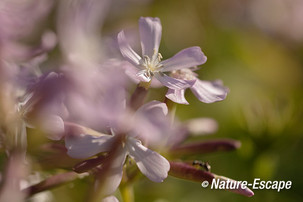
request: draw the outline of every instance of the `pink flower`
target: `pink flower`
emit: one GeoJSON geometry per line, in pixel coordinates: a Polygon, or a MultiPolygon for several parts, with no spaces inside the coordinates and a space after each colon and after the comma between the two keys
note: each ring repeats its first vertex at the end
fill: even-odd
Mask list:
{"type": "Polygon", "coordinates": [[[112,162],[110,172],[107,177],[108,183],[105,195],[113,193],[120,184],[122,177],[123,165],[127,155],[133,159],[134,159],[140,171],[151,180],[155,182],[162,182],[167,177],[170,166],[168,161],[162,156],[156,152],[149,149],[143,145],[139,139],[152,143],[158,142],[162,140],[164,135],[170,126],[169,122],[165,122],[165,118],[168,110],[165,104],[157,101],[153,101],[142,106],[133,116],[129,115],[124,119],[124,123],[120,123],[120,127],[117,131],[115,128],[110,129],[112,134],[102,134],[77,125],[72,125],[70,126],[76,129],[70,131],[77,131],[76,134],[68,133],[65,139],[65,145],[68,151],[67,154],[73,158],[78,158],[83,159],[88,158],[102,152],[110,152],[114,147],[116,151],[114,158],[112,162]],[[122,134],[126,135],[122,139],[120,143],[116,143],[117,138],[122,134]],[[121,127],[124,126],[124,134],[121,127]]]}
{"type": "Polygon", "coordinates": [[[134,72],[137,79],[144,82],[150,82],[154,76],[160,83],[169,88],[169,91],[166,96],[173,101],[183,104],[188,104],[184,97],[184,91],[186,88],[190,88],[198,98],[200,101],[209,103],[225,99],[228,90],[220,84],[200,80],[190,73],[183,76],[179,73],[185,71],[191,71],[189,68],[197,66],[205,63],[207,59],[199,47],[190,47],[179,52],[171,58],[166,60],[161,61],[162,57],[158,51],[160,43],[162,31],[162,27],[159,18],[141,17],[139,21],[139,27],[142,51],[142,57],[140,56],[131,48],[126,39],[123,30],[118,35],[118,42],[121,53],[126,60],[136,67],[136,71],[133,67],[128,67],[127,72],[134,72]]]}
{"type": "MultiPolygon", "coordinates": [[[[177,70],[172,72],[171,75],[172,77],[185,80],[191,80],[195,79],[196,80],[194,84],[190,87],[189,86],[190,89],[197,98],[202,102],[207,103],[211,103],[224,100],[226,97],[229,90],[228,88],[224,87],[221,80],[210,81],[206,81],[200,80],[196,77],[197,75],[189,69],[183,69],[181,70],[177,70]]],[[[186,89],[168,89],[168,91],[166,95],[166,97],[175,102],[181,104],[188,104],[187,100],[185,99],[184,94],[186,89]]]]}

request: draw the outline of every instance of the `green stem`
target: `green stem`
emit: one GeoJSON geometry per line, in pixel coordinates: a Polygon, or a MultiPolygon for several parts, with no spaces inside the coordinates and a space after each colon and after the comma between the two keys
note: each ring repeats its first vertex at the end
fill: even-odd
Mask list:
{"type": "Polygon", "coordinates": [[[124,202],[134,202],[134,194],[133,185],[129,183],[125,183],[127,184],[124,184],[120,186],[120,190],[123,201],[124,202]]]}

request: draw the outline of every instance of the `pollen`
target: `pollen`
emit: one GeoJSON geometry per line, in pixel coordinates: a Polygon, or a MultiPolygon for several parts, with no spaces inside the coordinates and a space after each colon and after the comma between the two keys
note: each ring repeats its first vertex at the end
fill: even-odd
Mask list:
{"type": "Polygon", "coordinates": [[[149,56],[145,55],[143,56],[143,60],[141,64],[142,67],[146,69],[147,72],[152,75],[155,72],[160,71],[158,70],[164,66],[160,63],[162,59],[163,58],[161,54],[156,52],[155,50],[153,55],[151,59],[149,56]]]}

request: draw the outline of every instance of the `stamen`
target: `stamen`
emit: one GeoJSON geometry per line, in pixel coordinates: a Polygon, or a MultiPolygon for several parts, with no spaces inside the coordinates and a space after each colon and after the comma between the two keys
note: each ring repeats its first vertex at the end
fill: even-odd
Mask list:
{"type": "Polygon", "coordinates": [[[145,68],[149,75],[149,76],[153,76],[155,71],[156,71],[160,70],[158,69],[164,66],[161,64],[160,63],[161,59],[163,58],[162,55],[155,50],[154,49],[154,53],[152,57],[153,58],[149,58],[149,56],[145,55],[143,55],[143,60],[141,64],[141,66],[145,68]]]}
{"type": "Polygon", "coordinates": [[[158,53],[158,62],[160,62],[163,58],[161,54],[162,53],[158,53]]]}
{"type": "Polygon", "coordinates": [[[143,56],[145,64],[150,64],[150,58],[146,55],[143,56]]]}

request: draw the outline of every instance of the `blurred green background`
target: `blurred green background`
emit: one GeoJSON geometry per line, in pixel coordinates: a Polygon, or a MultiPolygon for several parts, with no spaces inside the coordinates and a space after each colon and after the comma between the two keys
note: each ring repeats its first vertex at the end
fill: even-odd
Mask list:
{"type": "MultiPolygon", "coordinates": [[[[182,49],[192,46],[200,46],[208,59],[198,72],[200,79],[205,80],[221,79],[230,90],[227,99],[221,102],[212,104],[205,104],[198,101],[189,90],[185,95],[191,105],[178,105],[177,114],[180,121],[198,117],[210,117],[216,119],[219,125],[219,129],[215,134],[199,139],[218,138],[232,138],[241,141],[242,145],[240,149],[233,152],[212,154],[201,156],[197,160],[208,161],[212,167],[212,172],[238,180],[253,182],[254,178],[260,178],[264,180],[279,180],[292,181],[292,189],[278,192],[274,190],[254,190],[255,196],[248,198],[229,192],[202,188],[200,184],[186,181],[170,177],[162,183],[158,184],[145,179],[135,185],[135,201],[153,202],[244,201],[303,201],[303,165],[302,161],[303,147],[303,126],[302,122],[303,114],[303,13],[303,2],[299,0],[159,0],[113,0],[103,27],[103,36],[115,36],[122,29],[126,27],[133,28],[137,33],[138,27],[137,23],[140,16],[160,17],[163,29],[160,51],[164,58],[170,57],[182,49]]],[[[82,201],[87,191],[87,180],[83,179],[53,190],[53,201],[65,202],[70,201],[82,201]]],[[[166,92],[162,88],[160,97],[166,92]]]]}
{"type": "Polygon", "coordinates": [[[113,13],[109,12],[104,31],[109,33],[127,25],[137,28],[137,21],[140,16],[160,17],[163,29],[160,51],[164,58],[168,58],[184,48],[192,46],[200,46],[208,59],[198,72],[200,79],[208,80],[221,79],[230,90],[227,99],[220,103],[206,104],[199,102],[190,91],[186,93],[190,106],[178,105],[177,112],[179,119],[184,120],[196,117],[210,117],[216,119],[220,125],[217,133],[205,138],[232,138],[242,141],[242,146],[238,151],[227,153],[219,153],[202,156],[200,160],[209,161],[212,166],[212,172],[235,179],[253,182],[254,177],[264,180],[292,180],[292,189],[279,192],[272,190],[254,190],[255,194],[251,199],[230,192],[206,189],[202,188],[199,183],[194,183],[170,177],[163,183],[157,184],[145,180],[135,185],[135,193],[136,201],[155,201],[159,202],[172,201],[184,202],[191,201],[303,201],[303,174],[303,165],[302,161],[303,147],[302,135],[303,131],[302,121],[303,75],[303,8],[303,2],[294,0],[287,1],[279,0],[228,0],[173,0],[133,1],[114,2],[111,9],[120,11],[113,13]]]}

